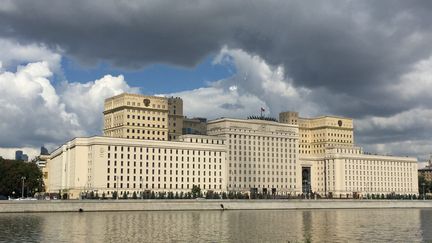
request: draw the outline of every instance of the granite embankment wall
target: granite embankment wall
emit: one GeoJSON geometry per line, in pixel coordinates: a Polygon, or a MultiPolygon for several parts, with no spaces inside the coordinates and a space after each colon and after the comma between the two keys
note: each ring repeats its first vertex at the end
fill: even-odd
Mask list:
{"type": "Polygon", "coordinates": [[[94,211],[162,211],[209,210],[222,210],[222,205],[225,210],[280,210],[303,209],[346,209],[369,208],[428,208],[432,209],[432,201],[420,201],[408,200],[404,201],[386,200],[75,200],[56,200],[54,201],[0,201],[0,213],[37,212],[77,212],[81,210],[85,212],[94,211]]]}

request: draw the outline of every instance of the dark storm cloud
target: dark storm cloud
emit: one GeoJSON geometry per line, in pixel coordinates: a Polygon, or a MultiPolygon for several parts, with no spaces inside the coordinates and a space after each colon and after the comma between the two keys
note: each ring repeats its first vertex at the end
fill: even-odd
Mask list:
{"type": "MultiPolygon", "coordinates": [[[[432,110],[431,96],[403,99],[390,88],[395,86],[403,74],[412,71],[413,64],[432,55],[432,1],[384,1],[352,1],[346,0],[324,1],[292,1],[288,0],[250,1],[227,0],[213,1],[188,0],[182,1],[82,0],[70,1],[48,0],[4,0],[0,7],[0,36],[14,38],[22,42],[36,42],[64,50],[66,55],[73,57],[86,64],[93,64],[103,60],[119,68],[138,69],[152,63],[163,63],[191,67],[211,53],[217,53],[225,44],[229,48],[239,48],[249,53],[258,55],[271,65],[283,65],[287,76],[291,77],[295,87],[304,87],[311,90],[313,102],[320,105],[326,113],[364,119],[375,116],[388,117],[419,107],[432,110]]],[[[413,128],[414,136],[424,134],[425,128],[417,129],[414,124],[403,132],[396,132],[394,137],[390,135],[396,128],[388,127],[370,126],[362,130],[366,144],[368,134],[376,134],[378,127],[383,133],[381,141],[403,140],[413,128]]]]}
{"type": "MultiPolygon", "coordinates": [[[[48,0],[29,1],[11,1],[0,11],[1,33],[25,41],[37,41],[62,48],[68,54],[84,62],[108,61],[116,66],[127,68],[139,68],[155,62],[186,66],[192,66],[210,53],[216,52],[224,45],[245,50],[259,55],[272,64],[283,64],[298,86],[315,87],[325,87],[329,90],[366,98],[380,94],[379,90],[371,92],[371,85],[378,87],[395,79],[414,62],[431,54],[431,42],[428,10],[432,9],[429,1],[364,1],[360,3],[349,1],[202,1],[195,0],[183,1],[69,1],[48,0]],[[421,34],[414,46],[409,40],[412,36],[421,34]]],[[[385,106],[379,109],[392,113],[394,108],[385,106]]]]}

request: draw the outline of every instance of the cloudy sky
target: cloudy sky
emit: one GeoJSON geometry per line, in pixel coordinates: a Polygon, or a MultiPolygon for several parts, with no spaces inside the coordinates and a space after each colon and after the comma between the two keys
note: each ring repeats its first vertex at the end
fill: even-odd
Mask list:
{"type": "Polygon", "coordinates": [[[370,152],[414,156],[423,161],[432,151],[432,24],[432,1],[396,1],[363,1],[337,0],[296,1],[284,0],[254,1],[222,0],[218,1],[192,0],[171,1],[149,0],[81,0],[69,1],[47,0],[0,0],[0,156],[11,157],[15,148],[23,148],[31,155],[42,145],[53,148],[74,137],[101,134],[103,99],[122,92],[134,92],[180,96],[184,99],[185,115],[213,118],[223,116],[242,117],[259,113],[260,107],[265,107],[268,115],[276,117],[280,111],[297,110],[304,117],[330,114],[355,118],[355,142],[370,152]]]}

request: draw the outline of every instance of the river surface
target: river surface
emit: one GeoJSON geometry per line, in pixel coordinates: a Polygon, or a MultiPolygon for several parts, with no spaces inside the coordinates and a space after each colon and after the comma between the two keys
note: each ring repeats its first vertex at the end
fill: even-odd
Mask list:
{"type": "Polygon", "coordinates": [[[265,210],[255,211],[251,210],[239,211],[188,211],[124,212],[45,213],[13,214],[0,214],[0,242],[134,242],[432,242],[432,209],[340,209],[332,210],[265,210]]]}

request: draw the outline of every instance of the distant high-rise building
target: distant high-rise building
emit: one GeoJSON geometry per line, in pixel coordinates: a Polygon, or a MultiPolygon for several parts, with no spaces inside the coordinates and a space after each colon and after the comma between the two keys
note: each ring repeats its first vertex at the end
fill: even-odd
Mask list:
{"type": "Polygon", "coordinates": [[[15,153],[15,160],[22,160],[23,152],[22,150],[17,150],[15,153]]]}
{"type": "Polygon", "coordinates": [[[43,145],[40,150],[40,155],[49,155],[48,149],[46,149],[43,145]]]}
{"type": "Polygon", "coordinates": [[[22,161],[23,161],[27,162],[28,160],[28,155],[23,153],[23,151],[21,150],[17,150],[15,153],[15,160],[22,161]]]}

